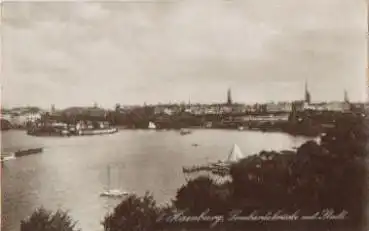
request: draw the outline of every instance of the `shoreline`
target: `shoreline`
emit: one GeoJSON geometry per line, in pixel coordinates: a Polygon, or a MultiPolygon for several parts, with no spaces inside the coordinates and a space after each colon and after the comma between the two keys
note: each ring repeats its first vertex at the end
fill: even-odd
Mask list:
{"type": "MultiPolygon", "coordinates": [[[[236,128],[231,128],[217,127],[209,128],[198,126],[192,126],[186,127],[187,129],[198,130],[224,130],[242,132],[251,132],[274,133],[282,133],[297,137],[315,138],[319,136],[321,134],[325,132],[323,131],[322,131],[318,133],[311,134],[310,132],[294,131],[292,132],[288,131],[284,131],[283,129],[272,129],[250,128],[244,128],[243,130],[239,130],[236,128]]],[[[117,125],[119,126],[115,126],[111,127],[114,128],[118,129],[117,133],[121,130],[142,130],[163,131],[178,131],[181,129],[175,128],[162,128],[158,129],[140,128],[131,128],[127,126],[117,125]]],[[[16,131],[23,131],[27,132],[27,128],[11,128],[13,129],[1,130],[1,132],[16,131]]],[[[27,134],[29,135],[39,137],[52,137],[59,136],[63,137],[65,136],[57,134],[59,135],[54,134],[48,135],[37,135],[27,134]]],[[[90,134],[93,135],[100,135],[115,134],[113,133],[108,133],[104,134],[90,134]]],[[[70,135],[69,137],[75,136],[79,136],[77,135],[70,135]]],[[[86,135],[81,135],[84,136],[88,136],[86,135]]]]}

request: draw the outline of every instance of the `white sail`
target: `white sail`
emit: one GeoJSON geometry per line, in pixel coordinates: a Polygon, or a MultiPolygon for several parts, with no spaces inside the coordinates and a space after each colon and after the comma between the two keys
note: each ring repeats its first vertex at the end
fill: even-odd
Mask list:
{"type": "Polygon", "coordinates": [[[227,162],[236,162],[243,158],[244,156],[242,152],[237,144],[234,144],[234,145],[227,159],[227,162]]]}
{"type": "Polygon", "coordinates": [[[152,122],[150,120],[148,127],[150,129],[156,129],[156,125],[152,122]]]}

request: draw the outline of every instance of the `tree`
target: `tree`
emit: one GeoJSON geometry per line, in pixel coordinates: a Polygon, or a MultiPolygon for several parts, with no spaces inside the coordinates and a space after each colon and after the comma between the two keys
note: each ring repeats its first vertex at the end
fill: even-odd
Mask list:
{"type": "Polygon", "coordinates": [[[76,224],[68,214],[69,213],[59,210],[54,213],[43,208],[39,208],[33,212],[33,213],[30,217],[26,219],[21,221],[21,231],[62,231],[60,230],[67,231],[75,231],[80,230],[75,228],[76,224]]]}
{"type": "Polygon", "coordinates": [[[180,188],[177,192],[176,198],[173,202],[177,209],[186,210],[192,214],[200,214],[205,211],[209,209],[211,213],[219,214],[227,211],[229,207],[229,203],[231,195],[230,187],[226,185],[222,186],[216,185],[210,178],[206,177],[201,177],[190,181],[185,185],[180,188]]]}
{"type": "Polygon", "coordinates": [[[102,223],[105,231],[150,231],[154,229],[157,220],[160,214],[160,210],[157,206],[153,196],[147,193],[143,197],[139,197],[136,195],[132,195],[123,201],[115,208],[113,213],[107,215],[102,223]]]}
{"type": "Polygon", "coordinates": [[[233,165],[230,172],[233,180],[234,194],[235,204],[245,210],[252,209],[278,209],[282,207],[285,208],[289,207],[291,197],[288,192],[289,174],[289,166],[295,156],[294,154],[292,158],[290,153],[285,153],[285,154],[272,151],[270,152],[263,151],[256,155],[250,156],[233,165]]]}

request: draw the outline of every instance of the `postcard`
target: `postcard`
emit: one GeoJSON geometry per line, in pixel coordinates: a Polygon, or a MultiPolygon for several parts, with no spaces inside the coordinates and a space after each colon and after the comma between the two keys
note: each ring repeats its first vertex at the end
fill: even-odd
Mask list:
{"type": "Polygon", "coordinates": [[[368,231],[367,179],[369,127],[367,36],[368,29],[366,1],[334,0],[297,1],[293,0],[200,0],[64,1],[5,1],[1,4],[1,229],[5,231],[206,231],[210,230],[291,231],[368,231]]]}

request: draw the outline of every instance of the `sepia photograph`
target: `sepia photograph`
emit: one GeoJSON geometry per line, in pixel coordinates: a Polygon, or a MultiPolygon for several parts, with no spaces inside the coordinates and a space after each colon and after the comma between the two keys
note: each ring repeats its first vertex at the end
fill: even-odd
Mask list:
{"type": "Polygon", "coordinates": [[[369,209],[368,199],[369,135],[368,8],[366,0],[168,0],[60,1],[2,0],[1,5],[1,134],[1,231],[297,231],[368,231],[369,209]]]}

